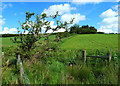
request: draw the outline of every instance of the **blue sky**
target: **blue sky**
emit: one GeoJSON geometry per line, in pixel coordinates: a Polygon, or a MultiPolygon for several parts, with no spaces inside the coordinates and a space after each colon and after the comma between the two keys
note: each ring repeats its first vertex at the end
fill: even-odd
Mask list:
{"type": "MultiPolygon", "coordinates": [[[[17,29],[16,28],[20,26],[19,22],[18,21],[24,22],[25,18],[25,15],[26,11],[35,12],[35,14],[40,14],[43,12],[47,13],[49,16],[50,14],[53,15],[57,10],[59,11],[61,15],[59,18],[60,20],[64,22],[65,21],[69,21],[69,19],[75,17],[75,21],[73,22],[74,24],[76,23],[80,25],[80,26],[85,25],[94,26],[98,31],[102,31],[107,33],[112,32],[118,32],[118,12],[117,8],[118,4],[117,2],[108,2],[90,3],[86,3],[82,4],[77,2],[78,3],[74,2],[2,2],[2,7],[1,5],[0,10],[2,10],[2,15],[0,15],[0,34],[7,33],[17,33],[17,29]]],[[[55,23],[53,20],[49,20],[51,21],[51,26],[54,27],[55,27],[55,23]]],[[[63,29],[59,31],[64,31],[63,29]]]]}

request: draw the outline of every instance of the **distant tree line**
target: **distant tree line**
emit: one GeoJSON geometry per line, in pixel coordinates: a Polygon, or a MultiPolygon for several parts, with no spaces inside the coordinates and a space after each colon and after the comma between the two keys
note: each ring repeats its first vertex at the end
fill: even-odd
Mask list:
{"type": "Polygon", "coordinates": [[[96,34],[97,33],[97,29],[95,27],[91,26],[85,25],[81,27],[78,25],[76,24],[70,27],[70,33],[85,34],[96,34]]]}
{"type": "MultiPolygon", "coordinates": [[[[71,30],[69,32],[67,31],[63,32],[53,33],[53,35],[57,34],[62,38],[66,37],[71,36],[73,33],[80,34],[97,34],[95,33],[100,34],[104,34],[104,32],[97,32],[97,29],[96,28],[92,26],[84,25],[80,27],[80,26],[76,24],[72,26],[68,29],[71,30]],[[71,35],[70,35],[70,34],[71,34],[71,35]]],[[[0,34],[0,37],[10,37],[19,36],[19,34],[0,34]]],[[[26,35],[26,34],[25,33],[25,35],[26,35]]]]}
{"type": "Polygon", "coordinates": [[[19,36],[19,34],[0,34],[0,37],[10,37],[19,36]]]}

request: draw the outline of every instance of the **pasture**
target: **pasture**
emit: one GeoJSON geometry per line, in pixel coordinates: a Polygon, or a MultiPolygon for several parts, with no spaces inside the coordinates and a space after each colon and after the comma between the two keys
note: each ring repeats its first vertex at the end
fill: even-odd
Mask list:
{"type": "Polygon", "coordinates": [[[118,48],[118,35],[116,34],[85,34],[81,35],[74,35],[74,36],[61,40],[64,42],[62,43],[61,44],[61,48],[64,49],[110,49],[117,50],[118,48]]]}
{"type": "Polygon", "coordinates": [[[24,72],[22,81],[21,78],[20,68],[21,68],[19,64],[17,64],[18,68],[16,70],[15,64],[16,60],[15,49],[14,51],[16,45],[18,45],[11,42],[10,39],[12,37],[2,38],[2,43],[3,51],[5,55],[2,59],[2,84],[20,84],[23,80],[23,84],[117,84],[118,82],[118,76],[117,78],[118,72],[118,51],[117,53],[118,47],[118,35],[116,34],[85,34],[79,35],[77,34],[75,35],[64,38],[63,37],[59,43],[59,48],[56,47],[54,43],[55,35],[50,36],[51,43],[48,46],[45,40],[44,39],[46,38],[42,38],[37,44],[38,46],[40,42],[45,43],[43,46],[37,47],[31,51],[30,52],[30,59],[25,59],[23,62],[23,70],[24,72]],[[102,56],[102,57],[106,56],[108,51],[112,49],[111,56],[111,60],[109,66],[107,60],[108,59],[97,58],[93,58],[87,57],[86,61],[85,63],[83,62],[82,51],[84,48],[87,52],[86,53],[87,56],[89,55],[96,56],[102,56]],[[50,50],[48,49],[52,47],[56,50],[50,50]],[[72,65],[72,66],[69,65],[73,64],[72,65]]]}
{"type": "MultiPolygon", "coordinates": [[[[110,49],[117,50],[118,48],[118,35],[116,34],[84,34],[80,35],[74,35],[67,38],[64,38],[63,37],[62,42],[60,42],[60,48],[65,49],[110,49]]],[[[14,43],[9,39],[14,37],[5,37],[3,38],[2,39],[2,46],[11,46],[18,45],[14,43]]],[[[50,36],[50,40],[53,40],[55,37],[55,35],[51,35],[53,36],[50,36]]],[[[42,40],[45,38],[41,39],[42,40]]]]}

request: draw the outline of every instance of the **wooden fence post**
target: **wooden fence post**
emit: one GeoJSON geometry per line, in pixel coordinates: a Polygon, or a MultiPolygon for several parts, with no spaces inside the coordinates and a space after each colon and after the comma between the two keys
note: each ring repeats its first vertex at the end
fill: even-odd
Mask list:
{"type": "Polygon", "coordinates": [[[84,63],[86,62],[86,50],[83,50],[82,53],[82,55],[84,63]]]}
{"type": "Polygon", "coordinates": [[[111,53],[107,53],[108,64],[108,66],[111,60],[111,53]]]}
{"type": "Polygon", "coordinates": [[[20,55],[18,55],[18,57],[20,68],[20,78],[21,84],[23,84],[23,80],[22,67],[22,63],[20,61],[20,55]]]}

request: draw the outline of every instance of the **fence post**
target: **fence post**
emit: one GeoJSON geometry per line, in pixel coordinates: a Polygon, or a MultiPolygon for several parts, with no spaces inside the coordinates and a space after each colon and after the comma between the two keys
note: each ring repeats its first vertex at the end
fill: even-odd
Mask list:
{"type": "Polygon", "coordinates": [[[108,66],[111,60],[111,53],[107,53],[108,64],[108,66]]]}
{"type": "Polygon", "coordinates": [[[20,67],[20,78],[21,84],[23,84],[23,80],[22,67],[22,63],[20,61],[20,55],[18,55],[18,60],[20,67]]]}
{"type": "Polygon", "coordinates": [[[82,53],[82,55],[84,63],[86,62],[86,50],[83,50],[82,53]]]}

